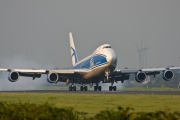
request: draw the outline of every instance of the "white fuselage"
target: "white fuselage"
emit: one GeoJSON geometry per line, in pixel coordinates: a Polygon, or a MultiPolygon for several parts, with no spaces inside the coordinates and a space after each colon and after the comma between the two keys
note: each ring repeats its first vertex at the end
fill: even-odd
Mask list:
{"type": "Polygon", "coordinates": [[[116,67],[117,61],[117,57],[114,51],[109,44],[104,44],[106,45],[103,45],[99,47],[89,56],[75,64],[75,66],[73,66],[73,69],[81,69],[83,68],[88,70],[89,72],[83,76],[81,76],[85,79],[89,79],[100,76],[106,73],[104,72],[108,70],[109,70],[109,72],[115,71],[114,70],[116,67]]]}

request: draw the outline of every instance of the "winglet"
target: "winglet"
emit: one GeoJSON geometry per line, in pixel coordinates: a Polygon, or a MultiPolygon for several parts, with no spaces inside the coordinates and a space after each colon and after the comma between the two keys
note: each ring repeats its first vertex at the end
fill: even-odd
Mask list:
{"type": "Polygon", "coordinates": [[[71,31],[69,34],[70,46],[70,48],[72,60],[72,65],[74,66],[78,61],[78,59],[75,47],[72,35],[71,31]]]}

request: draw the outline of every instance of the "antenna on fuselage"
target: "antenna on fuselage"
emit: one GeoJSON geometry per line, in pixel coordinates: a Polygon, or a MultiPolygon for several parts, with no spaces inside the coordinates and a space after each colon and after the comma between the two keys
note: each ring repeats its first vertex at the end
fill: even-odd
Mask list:
{"type": "Polygon", "coordinates": [[[75,47],[72,34],[70,31],[69,35],[70,45],[71,56],[72,60],[72,65],[74,66],[78,61],[77,53],[75,47]]]}

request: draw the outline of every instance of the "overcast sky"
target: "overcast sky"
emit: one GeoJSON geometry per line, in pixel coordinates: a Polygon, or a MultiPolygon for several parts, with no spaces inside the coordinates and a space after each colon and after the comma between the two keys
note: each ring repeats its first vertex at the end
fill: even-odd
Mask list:
{"type": "Polygon", "coordinates": [[[151,49],[148,49],[148,67],[166,67],[171,65],[180,66],[180,0],[0,0],[0,67],[36,68],[52,68],[56,67],[61,68],[66,68],[71,66],[71,61],[69,44],[68,33],[72,32],[79,60],[90,54],[99,46],[106,43],[111,44],[115,51],[118,57],[118,68],[122,68],[126,67],[133,68],[138,68],[138,53],[136,48],[132,41],[141,47],[141,39],[151,49]]]}

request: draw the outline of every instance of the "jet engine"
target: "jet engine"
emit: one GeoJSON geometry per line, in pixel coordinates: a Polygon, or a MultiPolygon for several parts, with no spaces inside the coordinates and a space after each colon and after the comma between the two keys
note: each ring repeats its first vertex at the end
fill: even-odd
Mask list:
{"type": "Polygon", "coordinates": [[[174,73],[172,71],[168,70],[167,70],[163,72],[163,78],[165,81],[169,81],[174,77],[174,73]]]}
{"type": "Polygon", "coordinates": [[[143,72],[138,72],[135,76],[136,81],[140,83],[144,82],[146,78],[146,74],[143,72]]]}
{"type": "Polygon", "coordinates": [[[14,82],[18,81],[19,77],[19,73],[17,72],[9,72],[8,79],[9,81],[14,82]]]}
{"type": "Polygon", "coordinates": [[[47,81],[50,83],[56,83],[58,81],[59,77],[57,73],[49,73],[47,76],[47,81]]]}

